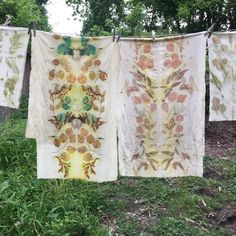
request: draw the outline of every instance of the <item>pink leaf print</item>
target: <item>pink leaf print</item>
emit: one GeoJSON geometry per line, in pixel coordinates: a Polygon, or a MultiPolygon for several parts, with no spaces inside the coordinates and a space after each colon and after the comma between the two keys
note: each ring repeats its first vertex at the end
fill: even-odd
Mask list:
{"type": "Polygon", "coordinates": [[[162,103],[161,107],[163,111],[168,112],[169,108],[168,103],[164,103],[166,102],[162,103]]]}
{"type": "Polygon", "coordinates": [[[184,119],[183,115],[180,115],[180,114],[176,116],[176,121],[183,121],[184,119]]]}
{"type": "Polygon", "coordinates": [[[157,110],[157,105],[154,103],[152,103],[150,107],[150,111],[153,112],[157,110]]]}
{"type": "Polygon", "coordinates": [[[148,103],[150,100],[150,98],[148,94],[145,93],[141,95],[143,102],[148,103]]]}
{"type": "Polygon", "coordinates": [[[138,133],[142,134],[144,131],[142,127],[137,127],[136,129],[138,133]]]}
{"type": "Polygon", "coordinates": [[[151,45],[149,44],[145,44],[143,47],[144,54],[145,53],[149,53],[151,50],[151,45]]]}
{"type": "Polygon", "coordinates": [[[182,125],[178,125],[176,128],[176,132],[179,133],[181,133],[183,130],[183,126],[182,125]]]}
{"type": "Polygon", "coordinates": [[[147,69],[148,68],[150,69],[154,67],[154,63],[152,59],[148,59],[146,62],[147,69]]]}
{"type": "Polygon", "coordinates": [[[163,64],[164,64],[165,67],[169,68],[171,65],[171,60],[170,59],[166,59],[163,64]]]}
{"type": "Polygon", "coordinates": [[[179,95],[177,99],[177,102],[180,103],[184,103],[185,99],[186,99],[187,95],[179,95]]]}
{"type": "Polygon", "coordinates": [[[167,45],[167,49],[169,52],[173,52],[174,50],[174,44],[172,43],[168,43],[167,45]]]}
{"type": "Polygon", "coordinates": [[[143,121],[143,117],[141,116],[137,117],[136,118],[136,122],[138,123],[142,123],[143,121]]]}
{"type": "Polygon", "coordinates": [[[179,67],[178,66],[182,63],[181,62],[179,59],[175,59],[173,62],[172,60],[171,67],[175,69],[179,67]]]}
{"type": "Polygon", "coordinates": [[[168,100],[171,102],[175,101],[177,97],[177,93],[175,92],[171,92],[168,96],[168,100]]]}
{"type": "Polygon", "coordinates": [[[142,101],[140,97],[136,96],[135,96],[132,98],[134,103],[137,105],[142,103],[142,101]]]}

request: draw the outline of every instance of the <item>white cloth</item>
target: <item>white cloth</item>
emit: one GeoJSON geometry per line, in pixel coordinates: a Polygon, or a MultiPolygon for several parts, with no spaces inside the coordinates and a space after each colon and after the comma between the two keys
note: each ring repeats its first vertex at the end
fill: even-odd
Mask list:
{"type": "Polygon", "coordinates": [[[210,79],[210,115],[209,120],[213,121],[236,120],[236,56],[236,32],[226,32],[222,33],[213,33],[208,40],[209,50],[209,57],[210,79]]]}
{"type": "Polygon", "coordinates": [[[26,137],[37,139],[38,178],[77,178],[100,182],[114,180],[117,178],[117,136],[116,127],[117,89],[119,54],[117,43],[112,41],[112,37],[94,38],[90,38],[55,35],[49,33],[37,31],[36,36],[32,38],[32,69],[30,81],[30,88],[29,111],[26,137]]]}
{"type": "Polygon", "coordinates": [[[205,52],[206,40],[204,36],[204,32],[182,36],[165,38],[159,39],[155,42],[143,39],[130,39],[120,42],[120,55],[121,59],[119,83],[119,89],[121,93],[119,102],[118,123],[119,151],[119,166],[120,174],[124,176],[161,177],[188,176],[202,176],[203,168],[202,160],[204,153],[204,121],[205,113],[204,109],[205,87],[205,52]]]}
{"type": "Polygon", "coordinates": [[[28,29],[2,26],[0,26],[0,106],[8,107],[13,108],[17,108],[19,107],[24,74],[26,57],[27,51],[28,42],[29,40],[28,29]]]}

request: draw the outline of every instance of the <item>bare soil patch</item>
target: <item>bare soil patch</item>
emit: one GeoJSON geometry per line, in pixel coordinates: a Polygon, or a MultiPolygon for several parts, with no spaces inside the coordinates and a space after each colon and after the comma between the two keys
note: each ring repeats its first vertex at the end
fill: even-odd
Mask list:
{"type": "Polygon", "coordinates": [[[205,151],[207,156],[235,159],[236,161],[236,150],[235,152],[236,146],[236,121],[231,121],[213,122],[209,122],[208,117],[209,116],[206,116],[205,137],[206,144],[206,148],[205,151]]]}
{"type": "Polygon", "coordinates": [[[234,236],[234,233],[236,233],[236,201],[234,201],[232,202],[227,204],[221,208],[210,214],[209,217],[211,223],[216,225],[220,227],[222,227],[222,226],[226,228],[231,232],[232,232],[234,236]]]}

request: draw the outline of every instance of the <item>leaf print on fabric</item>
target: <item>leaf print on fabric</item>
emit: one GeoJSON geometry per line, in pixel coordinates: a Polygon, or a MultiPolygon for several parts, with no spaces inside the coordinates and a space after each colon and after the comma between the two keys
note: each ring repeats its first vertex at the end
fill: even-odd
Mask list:
{"type": "Polygon", "coordinates": [[[23,46],[23,43],[21,41],[22,34],[21,33],[17,33],[15,30],[14,32],[10,38],[10,41],[11,45],[9,49],[10,54],[12,54],[16,53],[16,49],[17,50],[23,46]]]}
{"type": "Polygon", "coordinates": [[[29,37],[26,30],[15,30],[15,28],[10,29],[7,27],[0,29],[0,68],[1,66],[0,75],[1,79],[2,77],[3,84],[0,96],[0,105],[14,108],[18,108],[19,104],[21,89],[23,81],[24,69],[25,67],[24,62],[25,62],[27,46],[29,37]]]}
{"type": "Polygon", "coordinates": [[[236,86],[235,53],[236,52],[235,43],[236,38],[235,33],[231,33],[213,34],[213,38],[208,39],[209,49],[209,57],[210,79],[210,94],[211,98],[210,113],[210,121],[235,120],[236,118],[236,109],[235,90],[236,86]]]}
{"type": "Polygon", "coordinates": [[[10,59],[6,58],[6,62],[9,67],[13,72],[13,73],[18,74],[19,74],[19,70],[17,66],[15,61],[10,59]]]}
{"type": "MultiPolygon", "coordinates": [[[[197,175],[201,175],[202,168],[192,171],[192,163],[195,163],[196,159],[201,160],[204,145],[201,141],[203,136],[197,135],[203,133],[203,125],[201,130],[194,130],[199,144],[201,143],[201,154],[194,152],[195,148],[195,144],[193,140],[189,141],[189,148],[187,139],[188,133],[191,132],[189,127],[190,117],[195,125],[199,120],[193,117],[192,110],[193,106],[202,112],[201,99],[203,90],[199,91],[199,76],[205,72],[203,66],[195,71],[195,65],[191,62],[200,60],[191,51],[189,45],[194,46],[192,39],[179,37],[154,43],[147,43],[141,40],[125,42],[120,42],[121,52],[121,75],[120,79],[122,84],[121,101],[121,114],[118,126],[119,130],[120,150],[120,169],[121,175],[155,177],[164,177],[188,175],[192,175],[192,172],[197,175]],[[197,93],[197,102],[194,97],[197,93]]],[[[201,58],[204,58],[204,51],[201,47],[201,58]]],[[[204,38],[201,34],[201,44],[204,44],[204,38]]],[[[200,81],[204,81],[204,77],[200,77],[200,81]]],[[[203,116],[201,116],[201,125],[203,122],[203,116]]],[[[198,40],[193,37],[195,42],[198,40]]]]}
{"type": "MultiPolygon", "coordinates": [[[[85,37],[77,38],[67,36],[63,37],[62,38],[63,42],[62,43],[58,45],[57,50],[58,54],[75,56],[74,57],[75,60],[79,60],[81,56],[86,55],[95,55],[96,53],[96,47],[91,44],[88,43],[88,39],[84,38],[85,37]]],[[[61,38],[62,37],[58,38],[56,36],[56,40],[60,40],[61,38]]]]}
{"type": "Polygon", "coordinates": [[[223,103],[220,103],[220,99],[216,97],[215,96],[212,100],[212,110],[217,111],[215,112],[220,111],[222,113],[224,113],[225,112],[227,108],[226,107],[223,103]]]}
{"type": "Polygon", "coordinates": [[[78,38],[68,37],[55,37],[58,41],[57,52],[57,57],[52,60],[51,69],[48,73],[48,81],[56,81],[54,88],[49,90],[50,108],[52,115],[48,120],[57,130],[57,134],[54,138],[54,144],[59,150],[59,155],[56,156],[60,167],[58,171],[63,174],[65,178],[70,178],[75,167],[73,163],[75,159],[79,158],[81,165],[81,170],[85,179],[90,179],[92,175],[96,175],[96,164],[100,158],[96,150],[100,148],[104,139],[97,134],[101,126],[106,123],[102,118],[105,111],[104,105],[106,93],[100,84],[108,79],[108,74],[104,71],[100,69],[102,62],[96,55],[96,47],[89,43],[89,40],[82,37],[78,38]],[[80,67],[79,70],[75,68],[75,62],[79,58],[75,58],[75,50],[79,50],[79,56],[87,55],[80,67]]]}

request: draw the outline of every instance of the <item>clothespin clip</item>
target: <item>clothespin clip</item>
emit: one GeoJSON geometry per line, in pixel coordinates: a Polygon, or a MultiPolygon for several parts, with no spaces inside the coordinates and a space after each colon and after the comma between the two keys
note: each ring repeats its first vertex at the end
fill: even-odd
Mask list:
{"type": "Polygon", "coordinates": [[[7,18],[3,25],[4,26],[6,26],[10,23],[12,16],[8,15],[6,15],[7,18]]]}
{"type": "Polygon", "coordinates": [[[113,39],[113,43],[115,40],[115,28],[112,29],[113,39]]]}
{"type": "Polygon", "coordinates": [[[31,22],[29,26],[28,34],[32,35],[31,34],[31,30],[33,30],[34,34],[34,38],[36,36],[36,32],[37,26],[35,22],[31,22]]]}
{"type": "Polygon", "coordinates": [[[119,42],[121,36],[119,34],[116,41],[119,42]]]}
{"type": "Polygon", "coordinates": [[[211,35],[215,26],[215,24],[214,22],[206,32],[204,35],[206,36],[207,34],[209,39],[211,35]]]}
{"type": "Polygon", "coordinates": [[[156,34],[154,30],[152,30],[152,38],[153,42],[154,42],[156,38],[156,34]]]}

